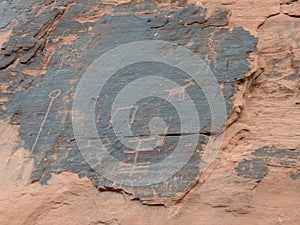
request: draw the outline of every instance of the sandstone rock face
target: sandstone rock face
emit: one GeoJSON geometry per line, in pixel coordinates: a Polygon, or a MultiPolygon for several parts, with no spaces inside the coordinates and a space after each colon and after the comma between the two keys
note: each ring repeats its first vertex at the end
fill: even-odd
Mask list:
{"type": "MultiPolygon", "coordinates": [[[[79,0],[29,1],[12,0],[0,3],[2,19],[0,23],[0,134],[0,152],[3,162],[0,167],[0,224],[209,224],[298,224],[300,220],[300,71],[300,2],[283,0],[256,2],[244,0],[240,1],[153,1],[83,1],[79,0]],[[89,99],[96,108],[94,115],[98,137],[88,135],[81,138],[89,142],[88,147],[99,140],[113,157],[123,163],[147,165],[149,173],[164,177],[176,164],[171,164],[159,171],[153,171],[149,165],[159,163],[170,156],[181,139],[187,140],[178,157],[178,165],[183,158],[191,140],[196,135],[195,150],[181,170],[158,183],[139,186],[118,182],[98,172],[82,152],[74,135],[72,115],[77,88],[94,60],[116,47],[132,42],[141,43],[146,40],[166,41],[175,46],[182,46],[201,58],[216,78],[216,84],[223,92],[226,122],[216,127],[211,126],[221,115],[213,117],[205,87],[200,87],[186,72],[168,65],[151,61],[137,63],[119,70],[104,84],[100,93],[94,97],[92,92],[89,99]],[[114,115],[111,111],[118,94],[129,83],[147,76],[154,76],[148,85],[160,87],[165,79],[171,80],[188,94],[164,89],[168,102],[154,96],[145,98],[137,103],[135,108],[127,107],[132,136],[117,132],[112,126],[114,115]],[[190,95],[200,118],[200,126],[183,132],[180,114],[170,101],[187,102],[190,95]],[[207,164],[205,150],[210,140],[217,143],[222,138],[221,147],[212,161],[207,164]],[[142,148],[152,150],[130,151],[120,139],[132,139],[143,138],[139,145],[146,143],[142,148]]],[[[134,93],[143,93],[148,89],[137,85],[134,93]]],[[[122,100],[125,106],[134,96],[122,100]]],[[[152,178],[145,176],[138,179],[145,182],[152,178]]],[[[133,174],[125,171],[125,178],[133,174]]],[[[103,82],[99,79],[91,83],[103,82]]],[[[106,165],[104,160],[99,165],[106,165]]]]}

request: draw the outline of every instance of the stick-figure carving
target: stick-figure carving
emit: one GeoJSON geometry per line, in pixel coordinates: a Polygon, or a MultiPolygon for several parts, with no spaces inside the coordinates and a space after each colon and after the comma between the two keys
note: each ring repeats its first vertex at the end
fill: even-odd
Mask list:
{"type": "Polygon", "coordinates": [[[120,173],[127,174],[128,174],[129,171],[129,176],[132,176],[134,171],[136,173],[141,173],[146,172],[150,164],[150,162],[145,162],[143,163],[136,163],[133,168],[133,166],[129,164],[126,164],[122,165],[122,172],[120,173]]]}
{"type": "Polygon", "coordinates": [[[31,150],[31,152],[33,152],[35,148],[42,131],[45,124],[45,123],[50,111],[55,99],[61,94],[61,90],[55,90],[51,91],[48,95],[49,99],[50,97],[50,102],[45,115],[43,119],[38,132],[32,147],[31,150]]]}
{"type": "Polygon", "coordinates": [[[132,116],[129,122],[129,127],[130,129],[135,119],[136,114],[139,107],[135,105],[133,106],[129,106],[117,108],[117,109],[113,114],[110,121],[109,122],[109,127],[113,126],[112,125],[112,122],[116,116],[118,112],[125,110],[129,110],[133,108],[134,110],[132,114],[132,116]]]}
{"type": "Polygon", "coordinates": [[[165,100],[170,101],[172,100],[174,96],[178,95],[178,101],[183,101],[185,97],[185,92],[186,88],[192,85],[195,85],[194,81],[191,79],[187,79],[188,83],[183,86],[175,87],[171,89],[166,90],[169,94],[167,99],[165,100]]]}
{"type": "Polygon", "coordinates": [[[139,162],[138,164],[138,156],[140,152],[151,151],[158,146],[162,146],[164,143],[165,134],[167,134],[168,128],[165,123],[161,118],[153,118],[150,122],[149,124],[149,128],[152,136],[151,137],[139,138],[135,138],[132,140],[127,141],[130,142],[135,142],[137,143],[136,147],[132,150],[127,151],[127,153],[135,154],[130,174],[132,176],[133,172],[137,172],[137,167],[140,171],[140,169],[146,169],[148,164],[147,163],[142,165],[141,166],[139,162]],[[143,146],[144,142],[146,144],[143,146]]]}

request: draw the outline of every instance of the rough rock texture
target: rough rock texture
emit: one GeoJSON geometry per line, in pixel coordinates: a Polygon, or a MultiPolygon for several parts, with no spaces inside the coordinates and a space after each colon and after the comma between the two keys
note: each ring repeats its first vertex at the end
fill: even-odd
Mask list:
{"type": "MultiPolygon", "coordinates": [[[[1,3],[0,44],[2,48],[0,55],[0,101],[1,123],[0,156],[3,161],[0,167],[0,224],[188,224],[298,224],[300,220],[300,81],[300,1],[274,0],[260,2],[243,0],[239,1],[226,0],[218,1],[79,1],[21,1],[13,0],[1,3]],[[201,150],[205,147],[207,135],[219,135],[207,133],[207,126],[200,130],[199,152],[195,153],[186,168],[166,183],[140,189],[115,185],[96,174],[80,155],[75,143],[70,118],[72,99],[77,82],[88,65],[96,58],[108,50],[123,43],[145,39],[164,40],[188,47],[203,58],[216,75],[225,97],[228,115],[223,144],[216,160],[203,172],[199,173],[198,165],[201,161],[201,150]],[[58,89],[52,105],[52,111],[47,111],[52,98],[50,92],[58,89]],[[40,129],[45,117],[44,126],[40,129]]],[[[126,74],[134,73],[138,77],[137,71],[159,72],[159,66],[143,64],[125,71],[119,71],[121,77],[127,80],[126,74]]],[[[108,138],[114,144],[114,137],[107,125],[109,118],[98,126],[104,138],[108,138]]],[[[174,76],[177,83],[184,86],[186,81],[177,71],[166,70],[159,75],[168,77],[168,71],[174,76]]],[[[173,144],[175,136],[169,135],[166,149],[173,144]]],[[[206,113],[202,124],[209,124],[211,119],[206,113]]],[[[197,94],[192,86],[186,89],[193,95],[197,94]]],[[[147,110],[151,117],[163,115],[147,110]]],[[[123,87],[120,80],[114,88],[123,87]]],[[[140,122],[146,113],[141,111],[140,122]]],[[[124,154],[114,156],[124,159],[124,154]]],[[[142,126],[141,133],[148,131],[142,126]]],[[[141,102],[146,107],[150,102],[141,102]]],[[[201,100],[198,104],[208,104],[201,100]]],[[[180,134],[175,129],[172,133],[180,134]]],[[[203,94],[197,99],[203,99],[203,94]]]]}

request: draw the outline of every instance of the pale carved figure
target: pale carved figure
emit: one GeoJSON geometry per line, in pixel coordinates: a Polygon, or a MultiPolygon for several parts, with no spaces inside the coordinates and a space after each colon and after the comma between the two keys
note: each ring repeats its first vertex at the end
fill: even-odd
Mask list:
{"type": "Polygon", "coordinates": [[[110,121],[109,120],[109,124],[110,128],[112,126],[112,122],[115,118],[118,112],[125,110],[129,110],[133,108],[134,110],[132,114],[132,116],[129,122],[129,127],[130,129],[135,119],[136,114],[139,107],[135,105],[133,106],[129,106],[117,108],[117,109],[113,114],[110,121]]]}
{"type": "Polygon", "coordinates": [[[178,101],[184,101],[185,96],[185,92],[186,88],[188,88],[190,86],[195,85],[194,81],[191,79],[187,79],[188,83],[183,86],[175,87],[171,89],[166,90],[169,94],[167,99],[165,100],[170,101],[175,97],[173,96],[178,96],[178,101]]]}
{"type": "Polygon", "coordinates": [[[56,98],[58,98],[61,93],[61,90],[57,89],[59,90],[54,90],[49,93],[48,96],[50,98],[50,102],[47,109],[46,113],[43,119],[39,129],[36,137],[32,147],[31,150],[32,153],[34,151],[40,136],[43,130],[46,120],[49,115],[51,108],[56,98]]]}

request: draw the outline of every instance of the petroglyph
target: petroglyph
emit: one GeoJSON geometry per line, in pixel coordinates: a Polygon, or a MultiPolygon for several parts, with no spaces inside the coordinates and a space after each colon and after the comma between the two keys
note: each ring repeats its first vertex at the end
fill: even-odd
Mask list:
{"type": "MultiPolygon", "coordinates": [[[[33,37],[38,27],[43,38],[37,38],[45,45],[37,51],[35,47],[38,43],[28,50],[30,42],[22,43],[22,49],[8,57],[3,51],[4,64],[10,65],[11,60],[15,60],[15,68],[8,67],[3,72],[5,82],[10,82],[9,92],[1,95],[10,99],[2,105],[6,109],[3,117],[12,118],[10,123],[19,125],[20,136],[26,148],[30,149],[35,162],[31,180],[46,184],[51,178],[53,174],[64,171],[71,171],[78,174],[82,177],[86,176],[92,180],[97,187],[101,186],[125,189],[136,197],[151,199],[153,192],[161,193],[161,196],[171,196],[183,191],[193,182],[199,173],[200,156],[197,152],[182,171],[170,178],[168,182],[139,189],[132,188],[113,183],[100,174],[96,173],[81,155],[74,138],[70,113],[76,85],[89,65],[97,58],[109,50],[126,43],[145,40],[161,40],[184,46],[196,53],[207,63],[219,82],[224,86],[223,91],[227,106],[231,107],[231,98],[235,92],[234,81],[241,79],[249,68],[248,58],[250,52],[256,51],[257,39],[242,28],[227,28],[228,16],[225,11],[219,11],[209,16],[205,15],[207,11],[200,7],[192,6],[175,8],[171,10],[162,8],[159,13],[155,3],[148,14],[140,15],[131,9],[148,7],[147,2],[136,2],[137,8],[121,5],[111,14],[107,14],[87,23],[80,23],[73,19],[92,8],[96,2],[83,2],[69,5],[67,10],[56,10],[67,6],[59,7],[61,0],[48,7],[33,3],[40,8],[40,15],[36,17],[34,11],[27,11],[24,23],[17,23],[12,36],[5,46],[6,54],[19,43],[19,37],[33,37]],[[27,71],[37,71],[35,77],[29,76],[22,72],[25,67],[27,71]],[[24,55],[26,59],[19,63],[17,59],[24,55]],[[77,38],[70,42],[69,36],[77,38]],[[208,51],[211,58],[205,58],[208,51]],[[213,53],[209,47],[215,47],[213,53]],[[210,39],[214,46],[209,46],[210,39]],[[12,80],[12,73],[16,73],[12,80]],[[29,50],[33,55],[28,55],[29,50]],[[43,75],[38,71],[43,70],[43,75]]],[[[161,162],[171,155],[181,137],[180,119],[171,102],[188,100],[186,95],[190,95],[201,115],[202,132],[209,132],[212,118],[205,96],[192,80],[187,80],[187,75],[170,66],[152,62],[131,65],[117,72],[112,78],[112,82],[104,85],[104,90],[95,101],[101,105],[95,115],[96,126],[99,136],[83,137],[92,140],[87,143],[86,149],[97,149],[100,140],[103,144],[104,150],[127,168],[127,176],[131,171],[140,175],[139,170],[146,169],[151,172],[153,164],[161,162]],[[149,74],[170,79],[182,87],[162,89],[166,97],[142,100],[134,106],[124,102],[123,107],[110,112],[117,94],[128,84],[149,74]],[[133,134],[129,133],[127,129],[118,133],[107,124],[114,125],[121,116],[129,113],[130,118],[126,121],[133,134]],[[168,128],[152,132],[149,122],[155,116],[163,119],[168,128]],[[133,141],[126,146],[121,139],[127,139],[128,135],[133,135],[128,138],[133,141]]],[[[200,135],[198,146],[204,142],[206,135],[200,135]]],[[[169,168],[157,172],[163,174],[168,173],[169,168]]],[[[153,125],[161,126],[161,121],[153,125]]],[[[98,8],[103,8],[100,2],[98,8]]]]}
{"type": "Polygon", "coordinates": [[[61,94],[61,90],[54,90],[50,92],[48,96],[50,98],[50,102],[45,115],[43,119],[38,132],[35,140],[31,149],[31,152],[33,152],[35,148],[40,136],[44,126],[47,118],[50,112],[52,106],[56,98],[61,94]]]}
{"type": "Polygon", "coordinates": [[[184,101],[185,97],[185,92],[186,88],[188,88],[190,86],[195,85],[195,84],[192,79],[187,79],[188,83],[183,86],[175,87],[171,89],[167,90],[166,90],[169,94],[167,99],[165,100],[170,101],[174,98],[174,97],[178,95],[178,101],[184,101]]]}
{"type": "Polygon", "coordinates": [[[113,114],[110,121],[109,122],[109,127],[112,127],[113,120],[114,120],[119,112],[122,111],[134,109],[133,113],[128,126],[129,126],[130,129],[135,119],[136,113],[139,107],[135,105],[133,106],[129,106],[117,108],[117,109],[113,114]]]}

